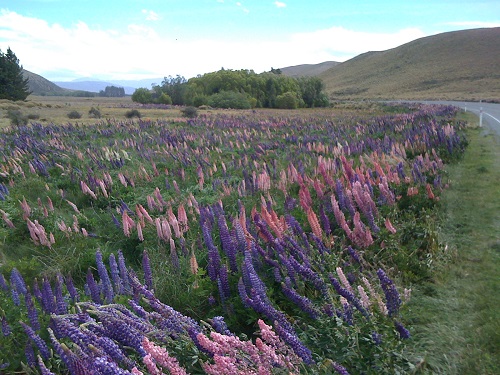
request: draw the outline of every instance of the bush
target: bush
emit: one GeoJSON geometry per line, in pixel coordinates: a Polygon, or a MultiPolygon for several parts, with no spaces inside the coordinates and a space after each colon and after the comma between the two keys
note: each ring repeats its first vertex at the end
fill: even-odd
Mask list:
{"type": "Polygon", "coordinates": [[[158,99],[158,103],[161,104],[171,105],[172,104],[172,100],[170,96],[167,94],[166,93],[162,93],[158,99]]]}
{"type": "Polygon", "coordinates": [[[221,108],[244,109],[251,109],[251,104],[248,97],[245,94],[233,91],[223,91],[209,96],[209,105],[216,108],[221,108]]]}
{"type": "Polygon", "coordinates": [[[152,103],[153,99],[151,91],[146,88],[137,88],[132,95],[132,101],[144,104],[152,103]]]}
{"type": "Polygon", "coordinates": [[[78,111],[74,110],[70,111],[67,115],[68,118],[73,119],[78,119],[82,117],[82,116],[78,111]]]}
{"type": "Polygon", "coordinates": [[[19,110],[8,110],[7,115],[7,116],[10,120],[11,125],[16,126],[22,126],[26,125],[28,121],[28,117],[27,117],[19,110]]]}
{"type": "Polygon", "coordinates": [[[89,117],[94,118],[101,118],[101,113],[99,109],[94,107],[91,107],[90,111],[89,109],[89,117]]]}
{"type": "Polygon", "coordinates": [[[189,106],[185,108],[180,111],[182,112],[184,117],[193,118],[197,117],[198,115],[198,110],[197,108],[192,106],[189,106]]]}
{"type": "Polygon", "coordinates": [[[39,116],[41,115],[37,114],[31,113],[33,114],[28,114],[27,117],[27,119],[32,120],[37,120],[41,117],[39,116]]]}
{"type": "Polygon", "coordinates": [[[125,115],[128,118],[135,118],[133,117],[141,118],[141,114],[137,109],[133,109],[126,112],[125,115]]]}
{"type": "Polygon", "coordinates": [[[298,99],[296,93],[288,91],[276,97],[276,101],[275,103],[277,108],[284,109],[296,109],[298,106],[298,99]]]}

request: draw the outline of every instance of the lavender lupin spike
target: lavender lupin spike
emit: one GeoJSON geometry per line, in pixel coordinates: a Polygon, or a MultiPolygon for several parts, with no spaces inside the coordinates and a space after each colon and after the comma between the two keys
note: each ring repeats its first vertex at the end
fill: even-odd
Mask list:
{"type": "Polygon", "coordinates": [[[98,304],[102,304],[102,299],[101,301],[100,292],[98,286],[96,283],[91,270],[89,267],[86,277],[86,281],[88,288],[90,292],[90,296],[93,302],[94,302],[98,304]]]}
{"type": "Polygon", "coordinates": [[[31,327],[24,323],[25,322],[20,321],[20,323],[28,337],[33,341],[38,348],[40,352],[40,353],[45,360],[49,359],[51,356],[50,351],[47,345],[39,335],[35,333],[35,332],[31,327]]]}
{"type": "Polygon", "coordinates": [[[102,283],[102,287],[105,299],[107,303],[112,303],[114,298],[113,286],[112,285],[105,265],[103,261],[102,253],[98,249],[95,256],[97,268],[100,279],[102,283]]]}
{"type": "Polygon", "coordinates": [[[142,260],[142,265],[144,276],[145,283],[146,287],[150,290],[153,290],[153,278],[150,263],[148,254],[146,250],[144,250],[142,260]]]}
{"type": "Polygon", "coordinates": [[[122,281],[120,277],[120,274],[119,267],[114,254],[110,254],[109,261],[111,279],[114,285],[114,289],[115,293],[119,295],[123,293],[123,288],[122,281]]]}
{"type": "Polygon", "coordinates": [[[33,299],[30,293],[28,291],[25,296],[25,302],[27,310],[28,319],[29,319],[31,327],[36,331],[39,331],[41,328],[38,317],[38,313],[34,305],[33,299]]]}

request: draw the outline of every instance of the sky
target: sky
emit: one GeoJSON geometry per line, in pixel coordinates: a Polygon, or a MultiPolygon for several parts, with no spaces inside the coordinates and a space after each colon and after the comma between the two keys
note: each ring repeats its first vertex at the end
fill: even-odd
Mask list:
{"type": "Polygon", "coordinates": [[[0,50],[5,52],[10,46],[24,68],[53,81],[68,81],[85,77],[97,79],[139,79],[180,75],[189,78],[222,69],[250,69],[258,73],[274,68],[331,61],[343,62],[364,52],[387,50],[419,38],[444,32],[475,28],[500,26],[500,0],[380,0],[376,1],[340,0],[129,0],[0,0],[0,50]]]}

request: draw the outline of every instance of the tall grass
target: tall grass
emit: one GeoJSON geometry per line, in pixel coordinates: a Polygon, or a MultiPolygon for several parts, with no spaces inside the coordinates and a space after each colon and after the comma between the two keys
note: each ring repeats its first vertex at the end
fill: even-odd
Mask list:
{"type": "Polygon", "coordinates": [[[414,333],[412,352],[424,354],[418,359],[417,374],[500,374],[500,321],[499,316],[500,296],[500,146],[498,137],[487,133],[483,128],[471,127],[468,132],[469,146],[461,162],[447,168],[453,186],[442,195],[442,210],[443,220],[439,238],[447,245],[447,255],[452,261],[439,265],[431,281],[414,288],[414,296],[409,305],[414,333]]]}

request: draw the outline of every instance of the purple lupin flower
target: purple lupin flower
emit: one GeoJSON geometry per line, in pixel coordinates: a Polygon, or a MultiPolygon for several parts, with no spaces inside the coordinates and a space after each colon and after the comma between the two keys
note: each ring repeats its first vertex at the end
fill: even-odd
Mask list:
{"type": "Polygon", "coordinates": [[[112,214],[112,220],[115,226],[118,230],[121,230],[122,228],[121,222],[116,218],[114,214],[112,214]]]}
{"type": "Polygon", "coordinates": [[[226,301],[230,296],[230,287],[228,277],[227,267],[223,264],[220,269],[218,278],[217,283],[218,281],[219,292],[221,299],[222,302],[226,301]]]}
{"type": "Polygon", "coordinates": [[[204,240],[205,244],[208,249],[208,259],[207,272],[210,278],[214,282],[216,282],[218,274],[220,267],[220,261],[221,263],[219,252],[213,243],[212,236],[211,238],[210,230],[207,224],[202,224],[202,233],[204,240]]]}
{"type": "Polygon", "coordinates": [[[7,320],[5,316],[2,316],[1,320],[1,324],[2,332],[3,336],[7,337],[8,336],[12,333],[12,331],[9,324],[8,324],[7,320]]]}
{"type": "Polygon", "coordinates": [[[146,286],[149,290],[153,290],[153,278],[148,254],[146,250],[143,251],[142,263],[142,267],[144,275],[145,284],[146,286]]]}
{"type": "Polygon", "coordinates": [[[225,219],[222,214],[217,214],[217,220],[222,248],[229,260],[229,264],[231,272],[237,272],[238,270],[236,258],[236,247],[233,241],[231,236],[225,219]]]}
{"type": "Polygon", "coordinates": [[[292,257],[287,258],[296,272],[301,275],[304,279],[308,281],[318,290],[324,295],[322,296],[328,297],[328,289],[325,283],[319,275],[314,271],[308,267],[305,266],[298,263],[296,259],[292,257]]]}
{"type": "Polygon", "coordinates": [[[334,370],[340,375],[349,375],[349,372],[342,366],[335,362],[332,362],[331,364],[334,370]]]}
{"type": "MultiPolygon", "coordinates": [[[[55,336],[53,331],[48,327],[49,336],[53,347],[55,351],[59,356],[68,369],[71,374],[85,374],[89,373],[89,372],[83,358],[81,358],[85,355],[77,355],[71,351],[68,347],[64,346],[59,342],[55,336]]],[[[78,345],[75,345],[75,349],[79,348],[78,345]]]]}
{"type": "Polygon", "coordinates": [[[338,280],[330,274],[329,277],[331,282],[338,294],[345,298],[346,298],[346,300],[353,304],[364,316],[368,318],[369,314],[367,310],[363,307],[360,300],[351,292],[342,286],[338,280]]]}
{"type": "Polygon", "coordinates": [[[230,336],[234,336],[234,335],[229,329],[225,321],[224,322],[224,317],[220,316],[215,316],[210,321],[212,326],[215,330],[217,332],[224,335],[230,336]]]}
{"type": "Polygon", "coordinates": [[[74,285],[73,280],[70,274],[68,274],[68,275],[65,279],[65,281],[66,287],[68,291],[73,302],[74,303],[79,302],[79,293],[76,289],[74,285]]]}
{"type": "Polygon", "coordinates": [[[386,298],[386,304],[388,311],[389,316],[394,316],[398,311],[402,303],[401,299],[393,282],[386,274],[382,269],[377,269],[377,275],[379,279],[386,298]]]}
{"type": "Polygon", "coordinates": [[[408,339],[412,336],[411,335],[408,329],[407,329],[399,322],[395,321],[395,327],[398,332],[401,339],[408,339]]]}
{"type": "Polygon", "coordinates": [[[374,331],[371,336],[373,341],[375,344],[376,345],[380,345],[382,342],[382,335],[374,331]]]}
{"type": "Polygon", "coordinates": [[[55,291],[54,291],[56,302],[56,314],[62,315],[67,314],[68,310],[68,307],[63,295],[63,280],[62,275],[58,274],[56,278],[55,291]]]}
{"type": "Polygon", "coordinates": [[[26,345],[25,346],[25,354],[26,360],[27,365],[33,368],[36,366],[36,358],[33,346],[31,342],[32,341],[27,341],[26,345]]]}
{"type": "Polygon", "coordinates": [[[25,303],[26,305],[28,318],[30,322],[31,327],[36,331],[40,330],[41,328],[38,317],[38,313],[34,305],[33,299],[30,293],[28,291],[25,295],[25,303]]]}
{"type": "Polygon", "coordinates": [[[42,306],[47,313],[56,313],[56,306],[54,294],[52,288],[48,279],[44,277],[43,281],[42,282],[42,306]]]}
{"type": "Polygon", "coordinates": [[[27,292],[27,290],[26,285],[22,276],[19,271],[15,268],[12,268],[10,279],[11,287],[15,287],[18,293],[22,294],[24,296],[27,292]]]}
{"type": "Polygon", "coordinates": [[[296,334],[284,329],[278,322],[274,322],[274,327],[275,331],[281,339],[291,347],[295,354],[302,358],[302,359],[306,365],[310,365],[310,364],[314,363],[311,352],[299,339],[296,334]]]}
{"type": "Polygon", "coordinates": [[[123,287],[123,289],[122,293],[129,294],[131,294],[131,289],[129,279],[129,273],[126,266],[125,261],[123,254],[121,250],[118,250],[118,266],[123,287]]]}
{"type": "Polygon", "coordinates": [[[7,293],[9,290],[9,285],[8,287],[7,282],[3,275],[3,274],[0,273],[0,289],[7,293]]]}
{"type": "Polygon", "coordinates": [[[24,330],[27,335],[37,347],[39,349],[40,353],[45,360],[49,359],[51,356],[50,350],[45,342],[31,327],[24,323],[25,322],[20,321],[20,323],[24,330]]]}
{"type": "Polygon", "coordinates": [[[105,265],[103,261],[102,253],[98,249],[95,256],[97,268],[100,279],[102,283],[102,288],[104,295],[106,303],[112,303],[114,298],[113,286],[112,285],[105,265]]]}
{"type": "Polygon", "coordinates": [[[39,354],[37,357],[41,375],[56,375],[48,369],[43,361],[43,360],[39,354]]]}
{"type": "MultiPolygon", "coordinates": [[[[307,314],[313,319],[317,319],[319,315],[318,310],[314,307],[312,303],[307,297],[303,296],[298,293],[292,288],[285,283],[281,283],[283,294],[303,311],[307,314]]],[[[290,284],[289,278],[287,277],[290,284]]]]}
{"type": "Polygon", "coordinates": [[[11,290],[11,294],[12,300],[15,306],[20,306],[20,301],[19,294],[16,288],[14,287],[12,287],[11,290]]]}
{"type": "Polygon", "coordinates": [[[114,289],[116,294],[118,294],[118,295],[123,293],[123,289],[122,282],[120,277],[120,273],[118,263],[117,263],[115,255],[112,253],[109,258],[109,263],[110,269],[111,279],[114,285],[114,289]]]}
{"type": "Polygon", "coordinates": [[[93,276],[91,269],[89,267],[86,277],[86,283],[88,287],[90,294],[90,296],[93,302],[98,304],[102,304],[102,300],[101,300],[99,288],[93,276]]]}

